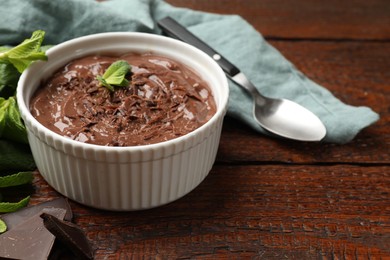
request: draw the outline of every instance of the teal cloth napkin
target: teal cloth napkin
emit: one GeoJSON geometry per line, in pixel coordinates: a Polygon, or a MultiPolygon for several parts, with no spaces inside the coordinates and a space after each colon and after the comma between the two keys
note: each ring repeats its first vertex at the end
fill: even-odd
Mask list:
{"type": "MultiPolygon", "coordinates": [[[[192,32],[210,45],[243,71],[264,95],[272,97],[283,97],[297,102],[309,109],[319,117],[326,126],[327,134],[323,141],[335,143],[346,143],[352,140],[359,131],[378,120],[380,116],[367,107],[356,107],[345,104],[332,95],[329,91],[309,79],[299,71],[274,48],[264,40],[260,33],[238,15],[221,15],[202,12],[184,8],[174,7],[163,1],[157,0],[115,0],[100,2],[93,0],[76,0],[58,1],[36,0],[22,1],[2,0],[0,12],[0,45],[9,44],[15,44],[30,36],[32,31],[39,29],[46,31],[46,44],[56,44],[72,38],[95,33],[113,31],[137,31],[151,33],[162,33],[156,26],[156,21],[169,15],[185,26],[192,32]]],[[[252,103],[250,97],[242,90],[230,82],[230,91],[228,115],[240,119],[261,133],[267,133],[252,119],[252,103]]]]}

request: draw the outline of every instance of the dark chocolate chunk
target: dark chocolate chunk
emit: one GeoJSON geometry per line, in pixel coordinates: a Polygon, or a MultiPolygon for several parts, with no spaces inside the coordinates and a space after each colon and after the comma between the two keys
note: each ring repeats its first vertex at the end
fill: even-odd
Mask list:
{"type": "Polygon", "coordinates": [[[10,230],[0,235],[0,257],[15,259],[32,259],[34,260],[47,259],[54,243],[55,237],[43,226],[43,221],[40,217],[41,214],[49,215],[55,218],[63,219],[66,213],[66,210],[58,208],[44,208],[38,213],[19,224],[15,226],[10,230]]]}
{"type": "Polygon", "coordinates": [[[83,231],[76,225],[70,222],[61,220],[52,215],[43,213],[41,217],[46,228],[48,230],[60,241],[65,245],[80,259],[93,259],[93,250],[90,244],[83,231]]]}

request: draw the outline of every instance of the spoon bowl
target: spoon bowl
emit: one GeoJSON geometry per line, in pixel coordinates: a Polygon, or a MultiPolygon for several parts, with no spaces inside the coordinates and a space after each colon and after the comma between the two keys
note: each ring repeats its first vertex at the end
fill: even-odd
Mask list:
{"type": "Polygon", "coordinates": [[[230,79],[244,89],[253,97],[253,116],[260,126],[266,130],[281,137],[302,141],[319,141],[323,139],[326,134],[326,128],[318,117],[309,110],[298,104],[290,100],[269,98],[261,95],[252,83],[241,72],[230,79]]]}

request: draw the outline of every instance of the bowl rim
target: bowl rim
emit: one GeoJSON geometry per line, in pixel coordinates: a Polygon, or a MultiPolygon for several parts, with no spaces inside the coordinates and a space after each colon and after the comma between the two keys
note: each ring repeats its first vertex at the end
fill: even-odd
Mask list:
{"type": "MultiPolygon", "coordinates": [[[[24,97],[23,91],[28,84],[26,81],[36,66],[46,67],[50,65],[49,61],[36,61],[23,72],[19,79],[16,91],[17,102],[22,119],[32,126],[30,131],[43,133],[46,137],[50,137],[55,142],[60,141],[62,145],[70,145],[74,148],[81,148],[84,150],[105,151],[103,152],[118,151],[124,151],[133,152],[147,150],[154,150],[163,148],[180,143],[185,140],[194,137],[205,130],[226,114],[228,104],[229,90],[228,80],[223,71],[215,61],[205,53],[193,46],[181,41],[161,35],[141,32],[103,32],[79,37],[63,42],[50,48],[46,53],[49,59],[53,55],[60,51],[64,48],[80,44],[87,41],[94,40],[100,41],[108,37],[136,37],[148,39],[154,39],[167,42],[167,44],[179,45],[184,48],[208,61],[217,74],[216,78],[221,82],[224,89],[221,93],[227,93],[218,98],[222,99],[217,104],[216,112],[206,123],[194,130],[182,136],[158,143],[132,146],[106,146],[97,144],[85,143],[71,139],[54,132],[41,124],[37,119],[32,116],[30,111],[26,104],[24,97]]],[[[73,58],[68,59],[68,62],[76,58],[72,55],[73,58]]],[[[199,73],[196,68],[192,68],[195,72],[199,73]]],[[[48,142],[39,138],[41,141],[48,142]]],[[[84,56],[93,54],[84,54],[84,56]]],[[[66,62],[61,65],[64,66],[66,62]]],[[[53,146],[53,144],[48,145],[53,146]]]]}

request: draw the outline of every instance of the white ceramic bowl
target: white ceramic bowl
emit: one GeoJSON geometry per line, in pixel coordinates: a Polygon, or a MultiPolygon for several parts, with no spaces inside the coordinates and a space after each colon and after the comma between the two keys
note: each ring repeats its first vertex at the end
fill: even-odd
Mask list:
{"type": "Polygon", "coordinates": [[[208,56],[192,46],[167,37],[143,33],[117,32],[91,35],[75,39],[59,44],[47,51],[48,61],[35,62],[22,75],[17,86],[17,97],[19,109],[28,131],[28,137],[33,156],[41,174],[52,187],[62,194],[80,203],[102,209],[127,211],[152,208],[171,202],[185,195],[201,183],[211,169],[216,157],[224,115],[226,114],[228,98],[228,86],[226,77],[218,65],[208,56]],[[130,147],[111,147],[88,144],[72,140],[52,132],[39,123],[30,113],[29,108],[30,99],[40,84],[61,67],[73,59],[87,55],[107,52],[151,52],[171,58],[189,66],[207,81],[213,92],[217,107],[217,112],[207,123],[194,131],[178,138],[156,144],[130,147]]]}

